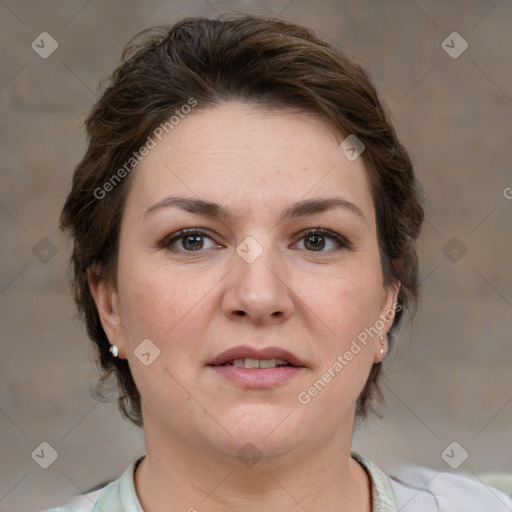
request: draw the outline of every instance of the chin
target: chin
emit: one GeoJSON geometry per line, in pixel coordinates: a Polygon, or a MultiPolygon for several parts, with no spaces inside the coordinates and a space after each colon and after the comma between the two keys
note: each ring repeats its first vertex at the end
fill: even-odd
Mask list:
{"type": "MultiPolygon", "coordinates": [[[[307,423],[303,421],[298,412],[288,408],[273,406],[266,404],[249,406],[244,405],[222,415],[222,424],[231,435],[224,433],[221,451],[230,456],[235,455],[238,459],[243,458],[244,454],[248,456],[261,457],[265,460],[269,457],[275,458],[288,453],[302,443],[307,434],[307,423]]],[[[219,439],[215,439],[215,443],[219,448],[219,439]]]]}

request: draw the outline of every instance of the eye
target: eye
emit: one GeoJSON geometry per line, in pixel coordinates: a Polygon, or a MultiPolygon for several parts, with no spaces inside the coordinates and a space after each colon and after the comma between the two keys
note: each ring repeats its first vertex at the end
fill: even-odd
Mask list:
{"type": "Polygon", "coordinates": [[[315,229],[307,230],[299,240],[296,245],[299,245],[299,248],[303,248],[308,251],[313,252],[328,252],[345,248],[346,249],[350,248],[349,242],[342,236],[329,230],[319,228],[315,229]]]}
{"type": "Polygon", "coordinates": [[[220,248],[221,246],[214,242],[211,237],[202,231],[193,228],[189,229],[184,229],[165,237],[159,244],[160,247],[173,251],[190,252],[195,252],[216,247],[220,248]]]}

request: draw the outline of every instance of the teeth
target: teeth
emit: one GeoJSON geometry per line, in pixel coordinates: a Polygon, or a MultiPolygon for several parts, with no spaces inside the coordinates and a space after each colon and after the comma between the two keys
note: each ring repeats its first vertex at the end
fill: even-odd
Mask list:
{"type": "Polygon", "coordinates": [[[259,360],[255,359],[247,358],[244,361],[244,368],[259,368],[259,360]]]}
{"type": "Polygon", "coordinates": [[[260,360],[249,358],[243,359],[237,359],[232,362],[233,366],[244,368],[274,368],[278,366],[289,366],[289,363],[287,361],[278,359],[260,360]]]}

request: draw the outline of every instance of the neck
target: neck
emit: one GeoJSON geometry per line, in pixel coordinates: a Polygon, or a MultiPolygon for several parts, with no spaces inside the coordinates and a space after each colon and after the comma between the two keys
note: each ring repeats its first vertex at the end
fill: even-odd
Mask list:
{"type": "Polygon", "coordinates": [[[314,447],[307,451],[298,449],[277,458],[264,457],[251,467],[244,466],[238,459],[234,460],[221,453],[211,453],[208,448],[188,445],[183,442],[162,443],[159,437],[146,434],[147,454],[137,469],[135,477],[136,490],[144,510],[153,511],[225,512],[236,510],[247,512],[260,512],[270,510],[280,510],[284,512],[322,511],[343,512],[353,511],[370,512],[371,508],[370,482],[364,469],[350,456],[350,443],[340,443],[341,439],[334,439],[328,446],[314,447]]]}

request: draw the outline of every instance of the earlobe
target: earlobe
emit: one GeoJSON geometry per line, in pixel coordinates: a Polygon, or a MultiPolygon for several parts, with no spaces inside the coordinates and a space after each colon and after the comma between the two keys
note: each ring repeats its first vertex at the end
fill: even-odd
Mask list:
{"type": "Polygon", "coordinates": [[[102,326],[111,344],[117,346],[119,353],[119,357],[123,357],[125,343],[122,330],[119,298],[117,292],[111,284],[107,283],[102,279],[98,279],[90,270],[88,274],[89,288],[97,309],[102,326]]]}

